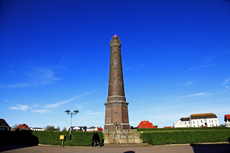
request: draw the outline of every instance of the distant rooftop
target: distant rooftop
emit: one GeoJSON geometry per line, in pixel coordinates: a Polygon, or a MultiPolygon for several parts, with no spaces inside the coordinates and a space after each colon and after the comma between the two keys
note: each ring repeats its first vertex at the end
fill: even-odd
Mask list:
{"type": "Polygon", "coordinates": [[[189,117],[192,119],[197,119],[210,118],[217,118],[217,116],[215,114],[211,113],[205,113],[201,114],[193,114],[189,117]]]}

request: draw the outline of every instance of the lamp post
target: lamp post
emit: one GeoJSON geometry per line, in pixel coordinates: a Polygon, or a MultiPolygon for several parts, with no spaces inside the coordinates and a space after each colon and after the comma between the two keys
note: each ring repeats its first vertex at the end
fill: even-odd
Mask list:
{"type": "Polygon", "coordinates": [[[70,127],[68,138],[68,140],[71,140],[71,131],[72,127],[71,129],[72,123],[72,116],[77,114],[78,113],[80,112],[77,110],[76,110],[72,112],[69,110],[64,111],[68,114],[66,115],[70,115],[71,116],[70,127]]]}

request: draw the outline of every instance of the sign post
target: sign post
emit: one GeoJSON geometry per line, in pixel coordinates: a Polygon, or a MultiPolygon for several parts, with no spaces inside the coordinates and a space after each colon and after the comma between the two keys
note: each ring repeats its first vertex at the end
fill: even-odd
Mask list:
{"type": "Polygon", "coordinates": [[[59,139],[62,140],[62,146],[64,146],[65,135],[60,135],[59,139]]]}

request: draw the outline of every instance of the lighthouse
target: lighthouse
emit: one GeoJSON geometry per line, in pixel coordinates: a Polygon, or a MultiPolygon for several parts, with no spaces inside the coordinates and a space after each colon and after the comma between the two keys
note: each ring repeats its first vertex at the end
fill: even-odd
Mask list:
{"type": "Polygon", "coordinates": [[[126,101],[124,87],[123,72],[122,68],[121,49],[121,43],[119,37],[116,35],[114,35],[111,40],[110,43],[110,64],[109,77],[108,96],[107,101],[105,104],[106,109],[105,114],[105,122],[104,129],[107,130],[129,129],[130,127],[129,123],[128,110],[128,104],[126,101]]]}

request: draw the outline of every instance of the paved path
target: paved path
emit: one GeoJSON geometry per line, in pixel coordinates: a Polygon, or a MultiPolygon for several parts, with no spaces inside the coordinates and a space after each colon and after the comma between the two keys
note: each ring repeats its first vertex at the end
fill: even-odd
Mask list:
{"type": "Polygon", "coordinates": [[[192,145],[188,145],[158,146],[152,146],[144,144],[142,145],[108,145],[100,148],[96,147],[97,148],[87,147],[72,147],[46,146],[42,145],[36,146],[31,146],[9,145],[0,145],[0,151],[4,153],[53,153],[51,152],[58,153],[230,153],[230,144],[228,143],[225,143],[221,144],[210,144],[192,145]]]}

